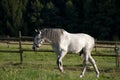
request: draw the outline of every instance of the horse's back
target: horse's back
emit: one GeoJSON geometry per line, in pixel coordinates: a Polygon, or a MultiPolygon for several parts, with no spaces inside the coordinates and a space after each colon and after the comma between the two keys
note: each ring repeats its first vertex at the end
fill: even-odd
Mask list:
{"type": "Polygon", "coordinates": [[[94,45],[94,38],[87,34],[81,33],[73,34],[66,32],[64,32],[63,36],[64,34],[64,41],[62,37],[62,40],[65,42],[63,43],[67,45],[63,45],[66,46],[67,50],[68,51],[76,53],[78,53],[84,48],[88,49],[92,49],[94,45]]]}

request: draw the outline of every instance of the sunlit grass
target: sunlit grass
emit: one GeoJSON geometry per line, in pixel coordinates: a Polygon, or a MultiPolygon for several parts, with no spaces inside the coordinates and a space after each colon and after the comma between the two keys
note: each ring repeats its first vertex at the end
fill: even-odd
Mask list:
{"type": "MultiPolygon", "coordinates": [[[[96,80],[96,77],[95,71],[94,70],[91,64],[89,63],[87,70],[84,77],[81,79],[79,77],[79,75],[82,70],[83,64],[82,66],[83,59],[82,57],[75,54],[67,54],[63,60],[65,73],[61,73],[58,69],[57,65],[56,64],[56,53],[54,52],[35,52],[32,51],[28,52],[24,52],[23,55],[23,63],[21,64],[19,64],[19,53],[6,53],[0,52],[0,80],[91,80],[96,80]]],[[[97,80],[119,80],[120,78],[119,73],[120,75],[120,69],[116,69],[115,58],[113,57],[101,57],[97,56],[96,58],[94,55],[94,58],[96,61],[98,67],[100,71],[100,78],[98,79],[97,80]]],[[[16,45],[10,45],[8,49],[7,45],[1,44],[0,43],[0,48],[9,50],[12,49],[16,49],[20,47],[16,45]]],[[[41,46],[40,50],[51,50],[51,47],[47,45],[43,45],[45,46],[41,46]]],[[[25,45],[21,47],[24,49],[28,49],[31,50],[32,45],[26,46],[25,45]]],[[[105,53],[104,50],[100,49],[99,52],[105,53]]]]}

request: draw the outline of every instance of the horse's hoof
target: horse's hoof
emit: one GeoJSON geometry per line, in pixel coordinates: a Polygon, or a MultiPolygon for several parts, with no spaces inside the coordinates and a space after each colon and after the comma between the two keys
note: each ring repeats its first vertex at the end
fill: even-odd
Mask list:
{"type": "Polygon", "coordinates": [[[60,72],[64,73],[64,70],[60,70],[60,72]]]}
{"type": "Polygon", "coordinates": [[[80,78],[84,77],[82,76],[84,75],[80,75],[80,78]]]}
{"type": "Polygon", "coordinates": [[[98,73],[97,78],[99,78],[99,74],[98,73]]]}

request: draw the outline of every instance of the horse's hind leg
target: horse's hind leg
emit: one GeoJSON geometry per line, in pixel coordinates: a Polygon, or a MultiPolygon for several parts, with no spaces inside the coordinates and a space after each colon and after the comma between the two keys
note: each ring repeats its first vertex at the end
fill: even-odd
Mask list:
{"type": "Polygon", "coordinates": [[[83,77],[87,67],[89,55],[85,53],[84,54],[84,58],[83,65],[83,69],[81,74],[80,77],[81,79],[83,77]]]}
{"type": "Polygon", "coordinates": [[[91,55],[89,56],[89,60],[93,66],[96,72],[97,78],[99,78],[99,71],[96,65],[95,61],[91,55]]]}
{"type": "Polygon", "coordinates": [[[84,52],[83,48],[79,53],[79,56],[81,56],[84,52]]]}

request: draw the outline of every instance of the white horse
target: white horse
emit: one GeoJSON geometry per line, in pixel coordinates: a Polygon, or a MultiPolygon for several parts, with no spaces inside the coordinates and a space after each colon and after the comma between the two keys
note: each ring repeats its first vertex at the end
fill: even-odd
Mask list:
{"type": "Polygon", "coordinates": [[[54,50],[57,54],[57,64],[60,71],[62,72],[64,71],[63,69],[63,65],[62,61],[63,57],[68,53],[66,52],[78,53],[76,54],[81,54],[81,50],[83,55],[84,56],[83,67],[83,69],[81,75],[80,73],[80,78],[83,77],[87,67],[88,61],[90,61],[90,62],[93,66],[96,72],[97,78],[99,77],[99,71],[96,65],[95,61],[91,55],[91,52],[93,48],[95,43],[94,38],[86,34],[81,33],[75,34],[68,33],[68,32],[62,29],[56,29],[47,28],[40,30],[36,30],[37,34],[34,39],[33,48],[33,50],[35,50],[39,47],[41,46],[41,45],[45,40],[49,42],[52,46],[54,50]]]}

